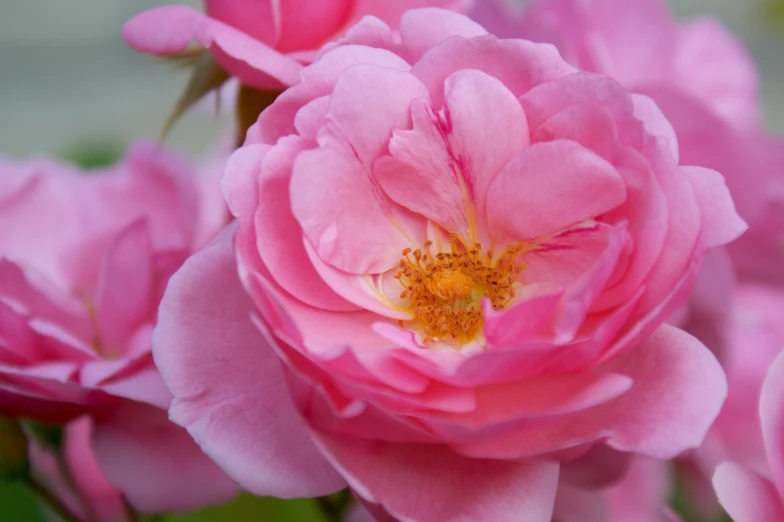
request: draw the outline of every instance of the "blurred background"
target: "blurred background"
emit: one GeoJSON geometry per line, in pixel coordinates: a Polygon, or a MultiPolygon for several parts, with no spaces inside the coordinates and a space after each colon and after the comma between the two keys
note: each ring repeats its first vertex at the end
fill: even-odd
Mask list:
{"type": "MultiPolygon", "coordinates": [[[[166,117],[185,82],[187,74],[151,57],[139,55],[125,47],[120,35],[122,23],[133,15],[156,5],[172,3],[162,0],[1,0],[0,5],[0,154],[16,158],[42,153],[64,156],[87,165],[98,165],[113,160],[131,140],[142,138],[157,138],[166,117]]],[[[766,126],[770,131],[784,132],[784,0],[669,0],[673,11],[679,19],[707,15],[716,17],[741,38],[757,60],[763,78],[762,91],[766,126]]],[[[195,158],[207,156],[214,149],[216,140],[230,127],[227,106],[216,119],[214,107],[205,104],[187,114],[174,128],[166,144],[195,158]]],[[[241,522],[247,520],[318,520],[318,516],[307,504],[282,505],[278,500],[243,497],[233,506],[223,509],[219,519],[241,522]]],[[[4,522],[36,522],[44,520],[33,499],[21,487],[0,483],[0,520],[4,522]]],[[[208,511],[187,517],[165,519],[193,522],[204,522],[218,519],[218,513],[208,511]]],[[[177,0],[198,8],[200,0],[177,0]]]]}

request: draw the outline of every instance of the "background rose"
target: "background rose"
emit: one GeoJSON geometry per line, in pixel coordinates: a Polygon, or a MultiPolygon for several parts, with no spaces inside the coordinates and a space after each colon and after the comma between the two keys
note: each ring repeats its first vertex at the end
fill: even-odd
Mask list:
{"type": "Polygon", "coordinates": [[[767,459],[768,472],[762,474],[740,463],[726,462],[719,466],[713,479],[713,483],[720,502],[735,522],[772,522],[781,520],[784,516],[784,461],[782,454],[784,436],[783,423],[784,403],[784,354],[780,354],[768,371],[761,392],[758,411],[767,459]]]}
{"type": "Polygon", "coordinates": [[[50,422],[64,422],[86,413],[93,415],[95,455],[109,479],[141,511],[189,510],[200,505],[229,498],[237,488],[200,451],[183,430],[167,421],[166,411],[171,399],[152,362],[150,336],[157,317],[157,305],[170,276],[193,250],[212,238],[228,220],[225,208],[216,207],[216,179],[212,170],[199,179],[191,166],[152,143],[139,143],[130,148],[125,158],[114,167],[87,175],[66,164],[44,158],[20,163],[5,161],[0,165],[0,401],[0,413],[50,422]],[[201,182],[212,184],[211,193],[202,193],[201,182]]]}
{"type": "Polygon", "coordinates": [[[552,460],[574,460],[600,440],[617,450],[668,458],[699,444],[725,396],[725,380],[713,356],[693,338],[661,323],[686,297],[706,249],[733,239],[744,230],[719,175],[706,169],[678,167],[677,139],[651,99],[627,94],[616,82],[568,67],[551,46],[497,39],[461,15],[433,9],[408,11],[400,23],[401,42],[379,21],[367,18],[301,73],[302,82],[283,93],[250,131],[247,145],[233,154],[223,185],[238,223],[234,242],[243,289],[239,287],[231,244],[221,240],[190,259],[169,285],[154,338],[155,359],[175,398],[170,413],[231,476],[254,493],[286,497],[322,495],[348,485],[367,502],[382,506],[394,517],[417,520],[514,520],[524,511],[529,520],[550,521],[558,467],[552,460]]]}
{"type": "Polygon", "coordinates": [[[262,89],[276,88],[295,84],[299,79],[300,68],[311,61],[315,53],[323,44],[339,37],[349,27],[366,15],[372,15],[390,24],[396,24],[403,12],[411,7],[436,6],[466,11],[473,0],[307,0],[205,0],[206,15],[185,6],[173,5],[153,9],[139,15],[126,24],[122,34],[130,46],[142,52],[158,55],[166,55],[185,51],[192,39],[211,51],[218,62],[230,75],[238,77],[243,84],[262,89]]]}

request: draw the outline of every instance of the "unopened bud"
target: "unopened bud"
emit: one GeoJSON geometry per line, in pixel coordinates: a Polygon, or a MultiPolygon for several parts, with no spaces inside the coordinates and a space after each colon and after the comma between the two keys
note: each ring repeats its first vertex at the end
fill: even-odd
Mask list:
{"type": "Polygon", "coordinates": [[[15,480],[27,478],[29,472],[28,447],[28,440],[20,424],[16,419],[5,417],[0,417],[0,480],[15,480]]]}

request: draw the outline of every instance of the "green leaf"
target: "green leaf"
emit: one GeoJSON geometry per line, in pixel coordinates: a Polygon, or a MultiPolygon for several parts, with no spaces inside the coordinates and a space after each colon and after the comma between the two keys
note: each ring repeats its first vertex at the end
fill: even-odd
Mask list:
{"type": "Polygon", "coordinates": [[[207,508],[195,513],[181,516],[166,516],[154,518],[147,518],[144,522],[305,522],[327,522],[319,510],[316,503],[310,499],[285,500],[263,497],[256,497],[249,494],[242,494],[232,503],[227,505],[207,508]]]}
{"type": "Polygon", "coordinates": [[[211,91],[219,89],[231,76],[214,60],[209,52],[203,49],[189,50],[174,56],[167,57],[167,59],[185,67],[191,67],[191,75],[185,88],[176,102],[175,106],[164,124],[161,138],[165,138],[168,133],[179,118],[189,109],[211,91]]]}
{"type": "Polygon", "coordinates": [[[39,522],[45,521],[36,498],[21,482],[0,482],[0,519],[10,521],[39,522]]]}

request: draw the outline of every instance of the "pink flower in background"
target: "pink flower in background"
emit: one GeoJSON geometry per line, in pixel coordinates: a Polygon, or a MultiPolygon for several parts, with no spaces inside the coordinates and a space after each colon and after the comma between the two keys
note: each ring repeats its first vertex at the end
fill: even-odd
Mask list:
{"type": "Polygon", "coordinates": [[[732,301],[732,313],[724,325],[722,338],[724,342],[721,351],[723,355],[723,364],[728,380],[728,396],[720,414],[711,429],[704,445],[698,452],[699,460],[704,467],[708,476],[712,475],[717,465],[724,461],[737,462],[760,473],[769,474],[762,433],[759,421],[759,399],[764,380],[771,365],[784,347],[784,325],[781,320],[784,315],[784,288],[755,284],[742,284],[736,289],[732,301]]]}
{"type": "Polygon", "coordinates": [[[761,393],[758,410],[761,429],[767,460],[768,472],[763,474],[738,462],[727,462],[720,465],[713,478],[713,483],[720,502],[735,522],[778,522],[784,519],[784,352],[777,357],[767,374],[761,393]]]}
{"type": "Polygon", "coordinates": [[[349,485],[363,501],[403,520],[508,520],[551,521],[560,461],[581,462],[595,451],[632,452],[664,460],[699,445],[723,402],[727,383],[713,355],[690,335],[662,323],[686,298],[706,250],[736,238],[744,229],[718,172],[679,165],[677,141],[669,124],[649,97],[631,95],[609,78],[580,72],[564,62],[552,46],[495,38],[467,18],[441,9],[407,11],[400,23],[400,39],[379,21],[367,18],[301,72],[301,82],[283,93],[250,130],[247,144],[233,155],[222,184],[238,223],[211,246],[190,258],[172,279],[163,300],[153,342],[156,362],[174,398],[170,414],[228,474],[253,493],[283,497],[324,495],[349,485]]]}
{"type": "Polygon", "coordinates": [[[678,24],[672,17],[664,0],[639,0],[635,2],[620,0],[529,0],[522,6],[515,6],[511,0],[489,0],[476,3],[473,14],[489,31],[509,37],[522,37],[555,44],[565,59],[583,70],[597,72],[614,78],[632,91],[656,88],[678,92],[705,106],[714,114],[737,128],[753,131],[758,128],[760,118],[758,97],[759,79],[755,64],[741,43],[715,20],[704,18],[678,24]]]}
{"type": "Polygon", "coordinates": [[[747,232],[731,245],[729,249],[733,264],[741,278],[765,283],[784,284],[784,211],[784,137],[762,137],[766,163],[771,173],[764,185],[765,197],[760,204],[759,216],[747,232]]]}
{"type": "Polygon", "coordinates": [[[214,57],[227,72],[249,86],[266,89],[292,85],[298,82],[300,68],[312,60],[317,50],[325,43],[339,38],[345,30],[363,17],[370,15],[390,24],[396,24],[402,12],[411,8],[433,6],[465,11],[473,4],[471,0],[205,0],[205,15],[183,5],[169,5],[147,11],[130,20],[124,27],[123,34],[128,44],[139,51],[156,55],[168,55],[186,51],[192,39],[211,51],[214,57]]]}
{"type": "Polygon", "coordinates": [[[202,453],[183,430],[168,421],[166,411],[171,399],[154,366],[151,351],[151,333],[157,318],[157,306],[168,280],[192,251],[211,240],[227,221],[227,210],[213,202],[219,197],[214,174],[198,179],[195,170],[181,160],[151,144],[135,144],[117,166],[87,175],[66,164],[46,159],[0,163],[0,358],[0,414],[32,418],[48,422],[64,422],[88,412],[96,423],[93,439],[96,458],[111,482],[141,511],[187,510],[230,497],[237,488],[202,453]],[[212,181],[211,192],[199,185],[212,181]]]}

